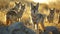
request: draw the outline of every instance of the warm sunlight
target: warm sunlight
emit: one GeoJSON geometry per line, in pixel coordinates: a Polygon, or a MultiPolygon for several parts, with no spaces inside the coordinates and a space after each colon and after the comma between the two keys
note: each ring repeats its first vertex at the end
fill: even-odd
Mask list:
{"type": "Polygon", "coordinates": [[[37,3],[37,2],[42,3],[47,3],[48,4],[50,2],[56,2],[56,0],[32,0],[37,3]]]}
{"type": "Polygon", "coordinates": [[[35,2],[44,3],[48,3],[48,0],[32,0],[35,2]]]}

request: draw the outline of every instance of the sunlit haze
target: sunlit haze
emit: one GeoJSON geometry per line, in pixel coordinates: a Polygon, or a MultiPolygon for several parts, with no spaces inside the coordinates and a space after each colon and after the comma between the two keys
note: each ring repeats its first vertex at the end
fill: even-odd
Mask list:
{"type": "Polygon", "coordinates": [[[48,4],[50,2],[56,2],[56,0],[32,0],[37,3],[37,2],[42,3],[47,3],[48,4]]]}

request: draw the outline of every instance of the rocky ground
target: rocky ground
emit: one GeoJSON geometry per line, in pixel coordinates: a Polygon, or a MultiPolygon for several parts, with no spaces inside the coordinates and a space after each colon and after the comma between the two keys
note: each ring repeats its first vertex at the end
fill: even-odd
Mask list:
{"type": "MultiPolygon", "coordinates": [[[[14,23],[9,26],[4,26],[0,25],[0,34],[39,34],[36,32],[39,32],[39,31],[35,30],[34,32],[34,29],[30,26],[31,27],[26,27],[23,23],[17,22],[15,23],[14,23]]],[[[45,32],[41,32],[40,30],[40,33],[41,34],[49,34],[50,31],[54,33],[52,34],[59,34],[59,33],[58,29],[54,26],[48,26],[47,25],[46,30],[45,32]]],[[[51,33],[50,32],[50,34],[51,34],[51,33]]]]}
{"type": "Polygon", "coordinates": [[[36,34],[32,29],[28,28],[21,23],[15,23],[9,26],[0,26],[0,34],[36,34]]]}

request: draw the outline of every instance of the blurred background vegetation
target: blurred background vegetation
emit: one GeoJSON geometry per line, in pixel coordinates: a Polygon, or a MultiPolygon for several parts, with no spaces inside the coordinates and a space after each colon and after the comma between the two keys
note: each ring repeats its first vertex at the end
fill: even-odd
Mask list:
{"type": "MultiPolygon", "coordinates": [[[[34,2],[30,0],[0,0],[0,21],[6,24],[6,14],[9,9],[13,7],[14,7],[15,4],[13,3],[17,1],[18,2],[20,2],[26,4],[26,9],[23,15],[22,20],[23,21],[27,21],[28,18],[29,20],[30,12],[30,5],[31,1],[33,4],[34,2]],[[27,16],[28,16],[28,17],[27,18],[27,16]]],[[[40,11],[45,14],[49,14],[49,12],[46,12],[48,11],[43,8],[46,7],[51,8],[55,8],[59,10],[60,10],[60,1],[59,1],[52,3],[51,1],[49,4],[43,3],[39,5],[39,11],[40,11]]],[[[48,23],[47,25],[49,25],[48,23]]],[[[53,25],[53,24],[52,23],[52,25],[53,25]]]]}

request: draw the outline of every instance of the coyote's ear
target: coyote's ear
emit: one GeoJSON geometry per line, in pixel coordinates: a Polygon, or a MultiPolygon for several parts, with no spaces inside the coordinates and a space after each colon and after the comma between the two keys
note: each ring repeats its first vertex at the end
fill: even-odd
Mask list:
{"type": "Polygon", "coordinates": [[[21,5],[25,8],[25,4],[21,5]]]}
{"type": "Polygon", "coordinates": [[[39,3],[37,3],[36,6],[39,7],[39,3]]]}
{"type": "Polygon", "coordinates": [[[33,7],[33,4],[31,2],[31,7],[33,7]]]}
{"type": "Polygon", "coordinates": [[[24,7],[25,10],[25,4],[23,5],[24,7]]]}
{"type": "Polygon", "coordinates": [[[14,3],[17,4],[17,2],[14,3]]]}
{"type": "Polygon", "coordinates": [[[24,7],[25,9],[25,4],[21,4],[21,8],[24,7]]]}
{"type": "Polygon", "coordinates": [[[21,4],[21,2],[18,3],[21,4]]]}
{"type": "Polygon", "coordinates": [[[25,6],[25,4],[22,5],[25,6]]]}

